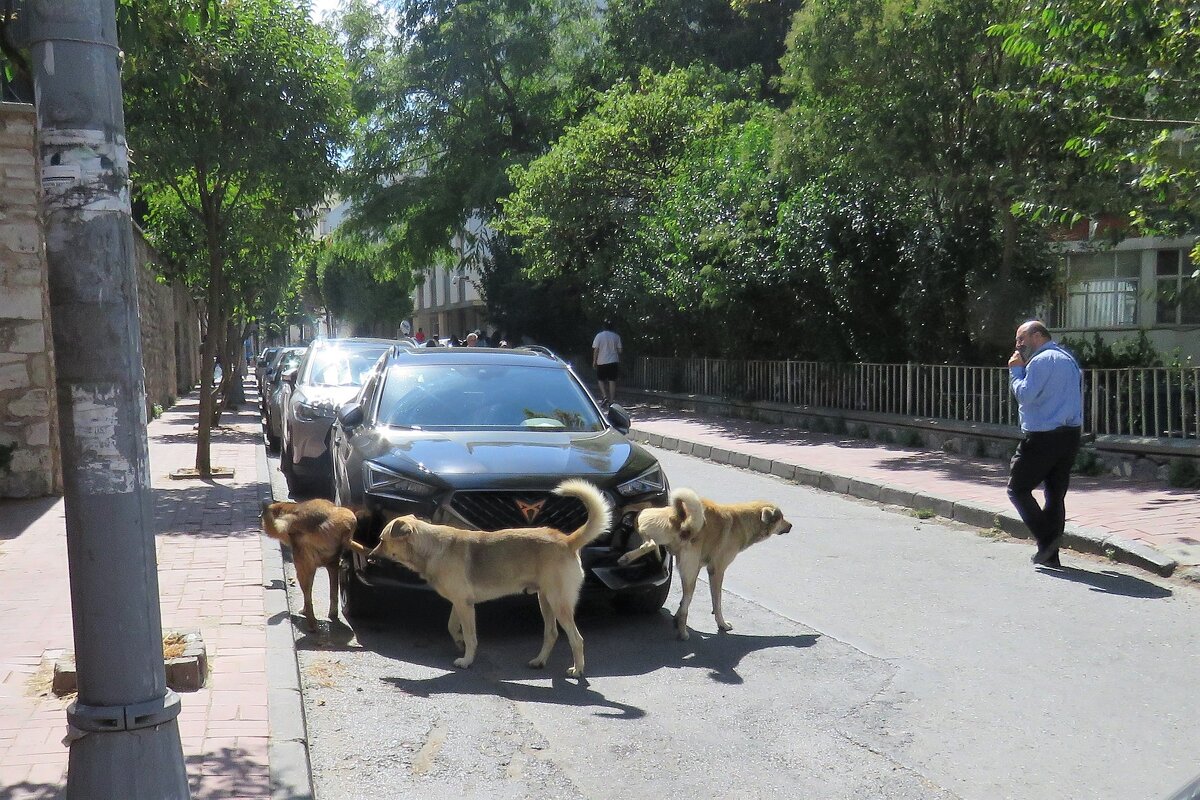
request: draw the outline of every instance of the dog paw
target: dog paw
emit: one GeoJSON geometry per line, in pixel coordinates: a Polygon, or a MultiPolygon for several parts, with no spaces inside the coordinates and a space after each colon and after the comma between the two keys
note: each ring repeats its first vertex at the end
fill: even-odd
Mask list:
{"type": "Polygon", "coordinates": [[[584,673],[583,674],[583,670],[577,669],[573,666],[566,671],[567,677],[574,678],[582,678],[584,673]]]}
{"type": "Polygon", "coordinates": [[[734,626],[730,623],[726,622],[718,622],[717,626],[720,631],[725,632],[732,630],[734,626]]]}
{"type": "Polygon", "coordinates": [[[456,659],[452,662],[456,667],[463,668],[468,668],[472,665],[472,661],[464,657],[456,659]]]}
{"type": "Polygon", "coordinates": [[[536,658],[528,662],[528,666],[532,668],[540,669],[545,667],[546,661],[547,660],[543,659],[536,658]]]}

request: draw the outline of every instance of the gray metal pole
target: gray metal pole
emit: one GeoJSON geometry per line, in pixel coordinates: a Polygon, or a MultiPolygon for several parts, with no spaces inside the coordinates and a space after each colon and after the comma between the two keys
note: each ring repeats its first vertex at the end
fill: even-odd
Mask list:
{"type": "Polygon", "coordinates": [[[64,475],[67,541],[79,699],[66,711],[71,732],[67,790],[68,800],[188,798],[189,793],[177,721],[180,698],[166,688],[146,434],[146,416],[130,211],[128,167],[113,0],[28,0],[42,176],[64,475]]]}

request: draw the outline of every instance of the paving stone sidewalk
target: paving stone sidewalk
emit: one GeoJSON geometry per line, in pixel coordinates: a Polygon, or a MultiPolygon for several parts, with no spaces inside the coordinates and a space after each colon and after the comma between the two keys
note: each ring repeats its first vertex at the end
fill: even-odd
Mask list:
{"type": "MultiPolygon", "coordinates": [[[[813,433],[786,426],[675,409],[628,395],[634,438],[661,447],[775,475],[831,491],[917,509],[930,509],[939,515],[988,529],[997,524],[1009,535],[1029,537],[1006,495],[1007,462],[911,449],[845,437],[813,433]]],[[[1073,476],[1068,498],[1067,548],[1104,555],[1165,575],[1200,583],[1200,492],[1171,488],[1161,484],[1108,477],[1073,476]]]]}
{"type": "MultiPolygon", "coordinates": [[[[266,547],[259,531],[261,438],[253,396],[240,413],[227,413],[212,439],[212,464],[234,469],[233,477],[209,481],[169,479],[170,472],[194,465],[198,397],[194,392],[148,426],[156,531],[156,549],[164,630],[200,631],[207,649],[210,677],[200,690],[180,693],[182,708],[179,725],[193,799],[272,798],[272,725],[268,715],[268,626],[290,626],[289,615],[276,609],[269,622],[265,612],[264,559],[278,558],[278,548],[266,547]]],[[[8,800],[45,800],[64,796],[66,780],[65,709],[71,699],[50,694],[49,655],[73,648],[63,500],[0,501],[0,612],[6,624],[0,640],[0,796],[8,800]]]]}

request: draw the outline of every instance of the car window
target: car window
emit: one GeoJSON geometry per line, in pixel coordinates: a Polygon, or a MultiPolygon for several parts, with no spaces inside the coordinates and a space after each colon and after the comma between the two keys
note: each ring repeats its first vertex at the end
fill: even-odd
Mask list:
{"type": "Polygon", "coordinates": [[[307,364],[301,383],[320,386],[359,386],[382,354],[389,348],[386,344],[375,347],[362,347],[350,348],[336,347],[322,348],[313,352],[307,364]]]}
{"type": "Polygon", "coordinates": [[[399,427],[426,429],[462,428],[592,431],[604,430],[603,422],[579,385],[564,369],[512,365],[396,365],[388,371],[377,415],[382,424],[399,427]]]}

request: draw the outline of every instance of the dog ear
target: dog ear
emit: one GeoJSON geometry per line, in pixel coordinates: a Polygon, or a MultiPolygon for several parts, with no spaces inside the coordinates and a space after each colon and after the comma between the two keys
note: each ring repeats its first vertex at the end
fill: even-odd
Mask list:
{"type": "Polygon", "coordinates": [[[769,524],[778,521],[782,516],[782,511],[778,508],[770,506],[765,506],[761,512],[761,519],[764,524],[769,524]]]}

